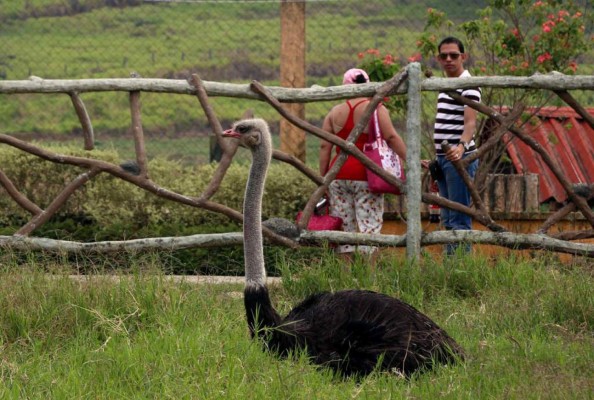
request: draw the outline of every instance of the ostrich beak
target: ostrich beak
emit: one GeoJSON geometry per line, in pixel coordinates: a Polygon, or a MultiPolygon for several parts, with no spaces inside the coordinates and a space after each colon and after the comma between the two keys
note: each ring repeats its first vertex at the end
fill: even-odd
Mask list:
{"type": "Polygon", "coordinates": [[[223,137],[227,137],[240,138],[240,134],[236,132],[232,129],[228,129],[228,130],[223,131],[222,135],[223,137]]]}

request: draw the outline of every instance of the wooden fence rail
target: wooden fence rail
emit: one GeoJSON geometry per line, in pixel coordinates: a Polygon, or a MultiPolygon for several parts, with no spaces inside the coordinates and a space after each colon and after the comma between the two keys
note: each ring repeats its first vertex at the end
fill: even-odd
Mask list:
{"type": "MultiPolygon", "coordinates": [[[[117,242],[78,243],[29,237],[34,230],[51,218],[76,190],[99,174],[106,173],[133,184],[158,196],[187,205],[221,213],[238,222],[244,219],[240,212],[210,200],[220,184],[236,150],[222,140],[222,128],[209,104],[208,97],[219,96],[252,99],[267,102],[292,124],[321,139],[329,141],[362,161],[364,165],[393,184],[399,186],[406,195],[409,214],[406,236],[348,234],[343,232],[302,232],[299,236],[286,237],[267,227],[263,227],[266,237],[274,243],[293,247],[306,243],[318,243],[325,240],[337,243],[364,243],[385,246],[406,246],[409,259],[419,259],[421,246],[465,241],[515,248],[535,248],[594,257],[594,245],[569,242],[573,239],[594,237],[594,214],[583,195],[576,192],[553,160],[514,123],[522,106],[518,104],[507,117],[484,105],[459,98],[463,102],[494,120],[500,127],[471,159],[482,156],[505,132],[510,132],[538,152],[568,193],[571,203],[550,217],[535,234],[515,234],[507,232],[490,217],[493,204],[486,204],[470,181],[475,207],[470,208],[421,190],[420,137],[421,91],[445,91],[458,98],[453,90],[466,87],[528,88],[552,91],[573,108],[594,128],[594,119],[575,101],[568,90],[594,90],[594,76],[568,76],[560,74],[536,75],[528,77],[475,77],[454,79],[436,78],[421,80],[419,63],[412,63],[388,82],[298,89],[266,87],[256,82],[246,85],[202,81],[195,74],[189,81],[139,78],[120,79],[46,80],[34,77],[24,81],[0,81],[0,94],[34,93],[63,93],[70,96],[85,135],[84,149],[91,149],[93,140],[92,121],[79,95],[84,92],[123,91],[130,93],[130,105],[136,153],[136,171],[129,172],[116,165],[91,158],[60,155],[7,135],[0,134],[0,142],[51,162],[81,167],[86,171],[64,187],[61,193],[44,210],[27,199],[0,169],[0,184],[16,203],[32,215],[31,220],[11,236],[0,236],[0,245],[16,248],[41,249],[60,251],[94,251],[98,252],[166,246],[176,248],[221,245],[238,242],[236,233],[216,236],[145,239],[117,242]],[[208,187],[199,197],[191,197],[160,186],[151,180],[147,165],[139,101],[142,92],[196,95],[223,150],[223,158],[208,187]],[[397,94],[408,95],[407,136],[407,184],[387,174],[368,159],[352,144],[364,129],[375,105],[385,97],[397,94]],[[373,97],[363,117],[346,141],[328,133],[285,110],[280,103],[302,103],[360,97],[373,97]],[[435,204],[467,213],[494,232],[473,231],[421,233],[419,209],[421,202],[435,204]],[[591,225],[590,230],[565,233],[562,240],[546,234],[546,228],[571,210],[578,210],[591,225]]],[[[273,157],[293,165],[320,186],[311,196],[300,224],[302,229],[306,225],[316,200],[322,195],[333,176],[321,177],[296,158],[275,150],[273,157]]],[[[454,163],[462,175],[468,158],[454,163]]]]}

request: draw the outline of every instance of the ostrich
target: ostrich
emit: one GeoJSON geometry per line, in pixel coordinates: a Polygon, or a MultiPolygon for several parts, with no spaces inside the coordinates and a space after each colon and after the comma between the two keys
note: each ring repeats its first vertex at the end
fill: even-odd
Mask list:
{"type": "Polygon", "coordinates": [[[283,357],[304,349],[314,363],[331,369],[343,377],[353,376],[364,377],[377,368],[407,376],[416,371],[430,369],[435,363],[450,363],[463,358],[463,350],[449,335],[426,316],[411,306],[393,297],[367,290],[346,290],[333,293],[320,293],[312,295],[300,303],[283,319],[272,306],[266,282],[261,217],[262,194],[272,151],[271,137],[267,123],[261,119],[247,119],[236,122],[231,129],[225,131],[224,136],[239,139],[252,153],[252,163],[245,192],[243,226],[245,274],[244,302],[251,337],[261,339],[267,349],[283,357]]]}

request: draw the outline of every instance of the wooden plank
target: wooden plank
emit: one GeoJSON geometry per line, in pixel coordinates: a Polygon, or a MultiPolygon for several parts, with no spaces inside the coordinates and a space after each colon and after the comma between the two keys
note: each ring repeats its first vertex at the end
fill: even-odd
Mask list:
{"type": "Polygon", "coordinates": [[[540,208],[539,197],[539,176],[536,174],[526,174],[525,177],[526,184],[525,189],[526,194],[525,199],[525,211],[531,213],[538,212],[540,208]]]}
{"type": "Polygon", "coordinates": [[[504,178],[506,181],[506,213],[519,213],[523,211],[525,207],[524,208],[525,181],[524,176],[520,175],[509,175],[504,178]]]}
{"type": "Polygon", "coordinates": [[[492,184],[493,192],[493,212],[506,212],[505,205],[506,201],[505,200],[506,194],[505,181],[504,176],[500,174],[495,174],[497,175],[493,175],[493,186],[492,184]]]}
{"type": "Polygon", "coordinates": [[[487,212],[491,211],[493,207],[493,189],[492,191],[493,176],[490,174],[488,174],[485,183],[485,187],[482,193],[482,197],[485,208],[487,212]]]}

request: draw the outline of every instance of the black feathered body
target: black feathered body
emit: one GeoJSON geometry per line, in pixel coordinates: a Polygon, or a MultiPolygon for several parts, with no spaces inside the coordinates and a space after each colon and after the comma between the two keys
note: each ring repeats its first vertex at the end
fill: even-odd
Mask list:
{"type": "Polygon", "coordinates": [[[244,299],[249,327],[253,337],[261,338],[268,349],[283,357],[304,349],[316,364],[330,368],[345,376],[355,375],[363,376],[373,371],[376,366],[382,370],[395,371],[408,375],[420,369],[429,368],[435,363],[448,363],[463,355],[462,350],[450,336],[427,317],[408,304],[389,296],[369,291],[349,290],[332,293],[322,293],[311,296],[294,308],[285,318],[281,318],[271,303],[266,283],[266,271],[264,262],[261,211],[265,180],[272,153],[272,143],[268,125],[261,119],[238,121],[231,130],[225,131],[223,135],[237,138],[252,151],[253,157],[244,199],[244,257],[246,277],[244,299]]]}
{"type": "Polygon", "coordinates": [[[364,376],[376,369],[399,372],[407,376],[418,370],[431,368],[434,363],[449,363],[463,357],[463,351],[455,341],[429,318],[411,306],[395,298],[371,291],[357,290],[346,290],[333,293],[321,293],[310,296],[294,308],[285,318],[281,318],[272,306],[265,286],[245,288],[245,299],[248,321],[252,335],[263,339],[268,349],[282,356],[304,349],[316,364],[330,368],[344,376],[356,375],[364,376]]]}

